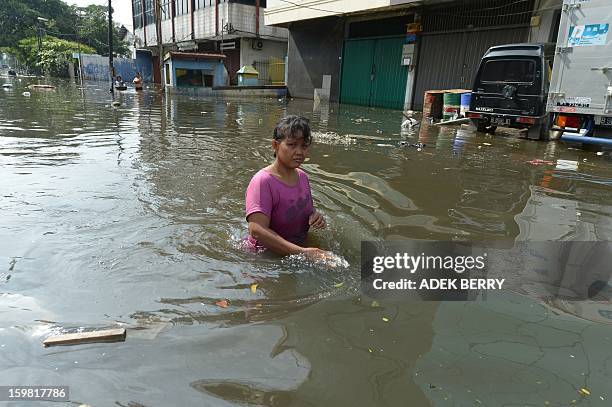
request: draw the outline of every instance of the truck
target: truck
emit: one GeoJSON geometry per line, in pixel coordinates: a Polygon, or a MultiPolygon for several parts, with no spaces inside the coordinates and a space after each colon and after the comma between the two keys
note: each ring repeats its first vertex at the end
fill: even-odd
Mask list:
{"type": "Polygon", "coordinates": [[[479,131],[493,133],[498,126],[522,129],[528,129],[528,138],[549,140],[551,118],[546,109],[546,100],[548,94],[553,54],[551,45],[526,43],[503,45],[490,48],[483,57],[474,82],[468,116],[479,131]]]}
{"type": "Polygon", "coordinates": [[[554,61],[547,102],[547,110],[551,115],[551,129],[560,132],[562,140],[593,144],[612,145],[612,38],[609,34],[609,29],[612,22],[612,5],[609,0],[564,0],[554,61]]]}
{"type": "Polygon", "coordinates": [[[609,0],[563,0],[557,44],[512,44],[493,47],[483,56],[474,84],[470,108],[467,114],[479,131],[494,132],[497,126],[501,126],[528,129],[528,139],[548,140],[560,138],[565,141],[612,146],[612,36],[608,37],[612,16],[612,5],[609,0]]]}

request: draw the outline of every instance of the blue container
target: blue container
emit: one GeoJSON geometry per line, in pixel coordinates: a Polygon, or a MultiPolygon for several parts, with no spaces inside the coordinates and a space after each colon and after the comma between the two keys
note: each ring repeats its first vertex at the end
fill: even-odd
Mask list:
{"type": "Polygon", "coordinates": [[[471,92],[467,93],[465,93],[461,94],[460,103],[460,114],[462,117],[466,117],[466,113],[469,109],[470,104],[471,100],[471,92]]]}

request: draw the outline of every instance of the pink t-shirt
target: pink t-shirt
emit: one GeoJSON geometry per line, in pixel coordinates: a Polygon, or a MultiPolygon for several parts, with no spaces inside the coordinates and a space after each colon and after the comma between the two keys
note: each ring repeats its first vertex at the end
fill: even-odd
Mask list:
{"type": "MultiPolygon", "coordinates": [[[[270,228],[285,239],[295,244],[301,244],[305,241],[309,227],[309,218],[313,211],[313,204],[308,177],[304,171],[297,169],[298,175],[298,183],[293,186],[289,186],[263,169],[253,175],[246,192],[246,217],[257,212],[261,212],[270,218],[270,228]]],[[[255,239],[249,236],[249,242],[256,246],[260,246],[255,239]]]]}

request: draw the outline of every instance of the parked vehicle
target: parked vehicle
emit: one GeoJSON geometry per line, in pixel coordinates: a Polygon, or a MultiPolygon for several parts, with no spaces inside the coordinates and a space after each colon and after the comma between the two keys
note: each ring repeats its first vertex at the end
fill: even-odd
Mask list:
{"type": "Polygon", "coordinates": [[[490,48],[482,59],[474,84],[470,107],[467,114],[479,131],[493,133],[498,126],[528,129],[528,138],[549,140],[550,118],[546,108],[554,46],[542,44],[510,44],[490,48]]]}
{"type": "Polygon", "coordinates": [[[537,44],[512,44],[490,48],[483,58],[474,85],[472,99],[467,115],[477,127],[479,131],[494,132],[497,126],[504,126],[528,129],[528,137],[532,139],[546,139],[559,137],[563,140],[588,144],[603,144],[612,146],[612,37],[608,38],[612,17],[609,0],[564,0],[556,46],[537,44]]]}
{"type": "Polygon", "coordinates": [[[608,37],[612,18],[609,0],[592,0],[586,1],[564,0],[552,77],[548,102],[548,111],[552,113],[552,128],[563,132],[562,140],[594,144],[612,144],[612,37],[608,37]]]}

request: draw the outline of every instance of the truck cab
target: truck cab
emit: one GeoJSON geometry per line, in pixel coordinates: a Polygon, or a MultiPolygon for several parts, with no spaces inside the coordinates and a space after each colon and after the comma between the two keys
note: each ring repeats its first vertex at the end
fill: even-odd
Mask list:
{"type": "Polygon", "coordinates": [[[546,108],[553,55],[554,46],[542,44],[510,44],[490,48],[482,59],[474,82],[470,108],[467,114],[479,131],[493,133],[498,126],[524,129],[528,129],[528,138],[548,140],[550,124],[546,108]]]}

